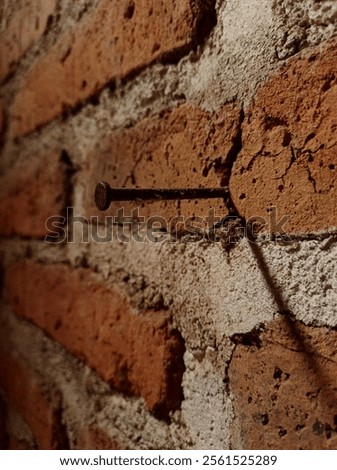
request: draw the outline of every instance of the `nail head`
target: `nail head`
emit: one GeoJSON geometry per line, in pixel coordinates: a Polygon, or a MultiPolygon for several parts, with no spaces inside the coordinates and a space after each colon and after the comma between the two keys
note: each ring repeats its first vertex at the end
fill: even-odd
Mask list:
{"type": "Polygon", "coordinates": [[[101,211],[105,211],[109,208],[110,204],[110,199],[109,194],[110,186],[107,182],[101,181],[101,182],[97,184],[95,191],[95,201],[97,208],[101,211]]]}

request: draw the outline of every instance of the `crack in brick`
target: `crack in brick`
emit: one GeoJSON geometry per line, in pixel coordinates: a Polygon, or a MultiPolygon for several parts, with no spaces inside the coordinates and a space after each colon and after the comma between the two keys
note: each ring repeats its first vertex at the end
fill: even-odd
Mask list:
{"type": "Polygon", "coordinates": [[[297,158],[295,154],[295,150],[292,146],[290,147],[291,153],[291,158],[289,164],[282,175],[275,179],[281,179],[284,184],[285,184],[285,180],[284,179],[287,175],[288,173],[296,162],[297,160],[297,158]]]}
{"type": "Polygon", "coordinates": [[[230,356],[227,361],[225,361],[223,382],[225,389],[225,394],[228,396],[230,396],[231,391],[230,390],[230,379],[229,375],[231,363],[234,356],[235,351],[238,345],[234,343],[230,356]]]}
{"type": "Polygon", "coordinates": [[[225,167],[224,169],[227,170],[221,181],[221,186],[229,186],[229,184],[234,164],[243,148],[242,134],[243,132],[242,126],[245,118],[245,115],[243,107],[241,107],[239,118],[238,126],[236,135],[232,138],[232,146],[227,155],[225,167]]]}
{"type": "Polygon", "coordinates": [[[321,191],[317,191],[316,182],[316,180],[314,179],[310,170],[310,169],[309,165],[306,169],[306,170],[308,174],[308,179],[312,186],[314,190],[314,191],[316,194],[320,192],[321,191]]]}
{"type": "Polygon", "coordinates": [[[294,352],[302,353],[308,356],[319,357],[328,361],[332,363],[337,364],[337,361],[335,361],[327,356],[324,355],[315,351],[311,351],[307,348],[296,347],[292,348],[288,346],[287,346],[280,342],[267,339],[266,342],[272,344],[277,345],[287,350],[294,352]]]}
{"type": "MultiPolygon", "coordinates": [[[[236,162],[239,155],[243,148],[242,133],[243,131],[242,126],[245,119],[245,113],[243,108],[241,108],[239,120],[237,133],[232,142],[232,146],[227,156],[228,159],[226,163],[226,167],[227,171],[222,179],[221,184],[224,186],[229,186],[235,162],[236,162]]],[[[230,193],[226,203],[230,216],[235,216],[246,223],[245,219],[240,215],[237,209],[230,193]]]]}

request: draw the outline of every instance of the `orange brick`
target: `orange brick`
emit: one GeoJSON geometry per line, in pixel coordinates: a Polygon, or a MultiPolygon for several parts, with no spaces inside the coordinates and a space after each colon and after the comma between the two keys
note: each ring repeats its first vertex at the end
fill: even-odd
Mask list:
{"type": "Polygon", "coordinates": [[[229,382],[234,400],[236,424],[240,428],[238,440],[233,446],[241,446],[246,449],[337,449],[337,424],[336,401],[337,379],[337,356],[336,352],[337,332],[326,328],[316,328],[302,325],[284,317],[273,322],[254,344],[250,345],[239,344],[236,348],[229,369],[229,382]]]}
{"type": "Polygon", "coordinates": [[[26,262],[13,265],[7,272],[6,283],[8,296],[13,305],[17,315],[31,320],[78,357],[84,360],[100,374],[102,378],[119,391],[142,396],[145,400],[149,409],[159,416],[166,416],[169,411],[178,408],[182,399],[181,381],[184,369],[183,360],[184,346],[179,333],[171,328],[167,312],[149,312],[142,314],[134,314],[127,302],[115,291],[107,289],[90,270],[75,270],[63,265],[44,266],[33,262],[26,262]]]}
{"type": "Polygon", "coordinates": [[[284,229],[291,232],[308,232],[322,230],[336,226],[337,214],[337,187],[335,183],[337,168],[337,140],[336,136],[337,116],[336,112],[337,102],[337,41],[334,40],[309,51],[292,60],[273,77],[259,91],[253,104],[248,112],[243,125],[243,149],[235,164],[230,186],[233,199],[240,213],[246,217],[266,217],[268,208],[276,206],[279,217],[291,216],[284,229]]]}
{"type": "Polygon", "coordinates": [[[60,154],[56,152],[44,156],[41,160],[34,156],[27,163],[15,165],[6,175],[1,178],[0,187],[0,231],[2,235],[9,236],[16,235],[28,237],[42,238],[47,234],[46,221],[49,217],[62,214],[63,212],[66,200],[66,168],[60,160],[60,154]]]}
{"type": "MultiPolygon", "coordinates": [[[[93,195],[96,182],[104,180],[117,187],[180,187],[220,187],[228,178],[228,173],[239,136],[240,122],[240,110],[233,104],[226,105],[217,113],[210,113],[186,104],[173,109],[158,116],[143,119],[133,127],[115,131],[88,156],[86,170],[84,174],[86,193],[85,204],[88,216],[103,214],[98,212],[93,203],[93,195]]],[[[160,215],[168,220],[181,214],[187,217],[198,216],[203,218],[207,217],[210,209],[214,208],[217,216],[222,217],[228,213],[223,199],[210,200],[182,201],[178,203],[174,201],[149,203],[140,208],[140,215],[146,217],[150,215],[160,215]]],[[[118,208],[123,207],[127,215],[140,204],[113,203],[110,209],[103,215],[116,215],[118,208]]]]}
{"type": "MultiPolygon", "coordinates": [[[[43,34],[46,30],[49,18],[55,12],[56,6],[56,0],[26,0],[23,4],[12,16],[6,29],[0,35],[0,42],[1,46],[0,53],[0,80],[4,78],[13,68],[18,61],[43,34]]],[[[4,13],[6,16],[6,7],[4,13]]]]}
{"type": "Polygon", "coordinates": [[[17,411],[22,417],[31,430],[38,444],[40,449],[63,449],[65,441],[60,420],[60,398],[58,394],[47,389],[40,376],[24,362],[7,351],[1,349],[0,372],[0,386],[4,391],[9,402],[17,411]]]}
{"type": "Polygon", "coordinates": [[[77,442],[76,449],[79,450],[127,450],[125,446],[121,445],[122,444],[115,439],[111,438],[105,430],[100,427],[96,425],[92,425],[85,428],[81,431],[77,442]]]}
{"type": "Polygon", "coordinates": [[[110,81],[127,76],[154,61],[163,59],[170,54],[182,53],[195,44],[200,25],[207,23],[210,17],[208,13],[211,2],[197,2],[190,0],[183,0],[172,2],[153,0],[101,0],[96,10],[82,19],[74,28],[63,35],[52,49],[36,61],[24,81],[22,89],[17,94],[11,112],[13,120],[12,131],[13,135],[25,134],[46,123],[62,113],[66,109],[73,106],[95,93],[110,81]]]}

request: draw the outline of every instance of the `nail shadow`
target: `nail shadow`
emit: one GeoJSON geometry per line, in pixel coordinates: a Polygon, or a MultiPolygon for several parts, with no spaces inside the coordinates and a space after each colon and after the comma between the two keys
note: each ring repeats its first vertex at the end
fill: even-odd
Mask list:
{"type": "MultiPolygon", "coordinates": [[[[321,423],[317,421],[319,423],[313,431],[321,434],[325,433],[326,439],[329,439],[333,435],[337,435],[337,376],[334,384],[331,380],[331,376],[328,372],[322,365],[322,356],[313,346],[310,342],[310,338],[306,338],[301,330],[301,322],[295,318],[285,300],[279,288],[277,287],[265,258],[261,249],[256,243],[250,241],[249,245],[254,256],[258,264],[259,268],[276,303],[279,314],[281,314],[285,323],[288,335],[295,343],[295,350],[304,354],[305,363],[308,369],[313,371],[315,378],[315,386],[317,385],[321,407],[324,414],[331,414],[331,423],[321,423]]],[[[332,361],[330,358],[324,357],[325,360],[332,361]]]]}

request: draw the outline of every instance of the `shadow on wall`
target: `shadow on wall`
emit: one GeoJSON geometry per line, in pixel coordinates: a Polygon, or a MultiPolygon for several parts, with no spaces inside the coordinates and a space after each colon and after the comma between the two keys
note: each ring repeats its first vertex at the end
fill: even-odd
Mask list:
{"type": "Polygon", "coordinates": [[[280,314],[265,330],[235,337],[237,344],[232,359],[229,371],[229,377],[239,429],[236,433],[233,444],[234,448],[259,449],[335,449],[337,445],[337,360],[337,331],[330,328],[317,328],[305,325],[294,319],[273,279],[263,255],[258,245],[251,242],[251,249],[269,288],[273,294],[280,314]]]}

